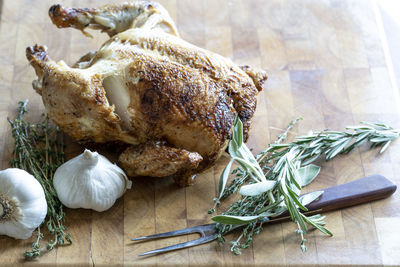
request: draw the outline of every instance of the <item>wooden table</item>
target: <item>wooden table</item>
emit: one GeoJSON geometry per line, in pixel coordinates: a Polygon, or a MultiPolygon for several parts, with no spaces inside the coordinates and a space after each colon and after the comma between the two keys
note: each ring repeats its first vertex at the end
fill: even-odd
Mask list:
{"type": "MultiPolygon", "coordinates": [[[[307,132],[311,129],[340,129],[364,120],[372,121],[381,120],[395,127],[400,127],[399,93],[391,84],[372,3],[363,0],[351,1],[332,0],[328,1],[253,0],[249,1],[208,0],[204,1],[180,0],[163,0],[163,4],[177,23],[182,38],[233,59],[237,63],[259,66],[267,70],[269,75],[265,90],[260,93],[256,116],[248,144],[255,153],[266,147],[291,120],[300,115],[305,119],[292,131],[292,135],[307,132]]],[[[311,265],[323,264],[340,265],[344,264],[365,265],[400,264],[400,195],[396,193],[388,199],[326,214],[328,227],[335,234],[331,239],[313,231],[308,236],[308,252],[302,255],[293,222],[269,226],[256,238],[253,245],[240,256],[234,256],[229,250],[229,244],[221,247],[214,243],[154,257],[139,259],[138,253],[188,239],[184,237],[154,242],[132,244],[129,238],[201,224],[210,220],[207,210],[212,206],[218,178],[227,158],[225,157],[214,167],[199,175],[194,186],[186,188],[177,188],[171,180],[133,179],[133,188],[108,211],[101,213],[84,210],[67,210],[68,231],[73,235],[74,244],[56,250],[29,264],[35,265],[157,265],[214,265],[218,264],[257,265],[311,265]]],[[[16,102],[29,97],[30,121],[36,119],[44,109],[40,97],[32,90],[31,83],[35,76],[25,57],[25,47],[37,43],[47,45],[51,56],[57,60],[63,59],[70,65],[87,51],[96,50],[108,36],[94,32],[95,39],[86,38],[79,31],[71,29],[60,30],[51,24],[46,11],[55,1],[3,0],[0,28],[0,154],[2,169],[7,168],[13,147],[13,143],[6,117],[15,117],[16,102]]],[[[396,141],[382,156],[364,148],[326,163],[321,161],[323,168],[319,177],[304,190],[309,191],[344,183],[374,173],[381,173],[399,184],[400,158],[400,142],[396,141]]],[[[0,236],[0,265],[23,264],[22,254],[31,244],[33,239],[19,241],[0,236]]],[[[94,6],[106,1],[62,1],[65,6],[94,6]]],[[[70,157],[81,152],[81,147],[71,141],[68,147],[70,157]]],[[[231,234],[227,239],[235,238],[231,234]]]]}

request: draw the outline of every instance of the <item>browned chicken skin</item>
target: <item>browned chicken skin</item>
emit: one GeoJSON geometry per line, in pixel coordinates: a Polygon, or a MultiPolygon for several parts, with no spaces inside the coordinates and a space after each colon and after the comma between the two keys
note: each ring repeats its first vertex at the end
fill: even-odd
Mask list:
{"type": "Polygon", "coordinates": [[[256,106],[256,94],[261,90],[266,77],[265,72],[245,66],[239,67],[229,60],[218,55],[190,44],[179,38],[175,25],[164,8],[153,2],[142,1],[134,3],[128,3],[118,6],[111,5],[95,9],[64,8],[59,5],[52,6],[48,12],[52,20],[58,27],[73,27],[84,31],[86,27],[103,30],[112,37],[97,51],[85,55],[71,68],[62,61],[57,63],[50,59],[45,47],[36,45],[27,49],[27,58],[35,69],[38,79],[33,82],[33,86],[38,93],[42,95],[43,102],[50,117],[63,131],[77,140],[98,142],[121,141],[131,145],[120,157],[120,163],[130,176],[142,175],[158,177],[173,176],[179,184],[191,184],[193,175],[208,167],[217,160],[225,148],[231,134],[234,118],[238,115],[243,122],[245,138],[256,106]]]}

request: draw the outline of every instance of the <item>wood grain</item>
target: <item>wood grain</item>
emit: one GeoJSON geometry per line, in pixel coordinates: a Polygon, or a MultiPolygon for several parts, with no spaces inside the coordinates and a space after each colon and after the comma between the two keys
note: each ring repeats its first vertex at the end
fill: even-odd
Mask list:
{"type": "MultiPolygon", "coordinates": [[[[257,109],[248,144],[255,154],[263,149],[297,116],[305,118],[290,132],[289,137],[315,129],[343,129],[346,125],[355,124],[362,120],[381,120],[400,128],[400,102],[390,80],[372,4],[364,0],[308,0],[304,1],[286,0],[204,0],[161,0],[177,24],[183,39],[232,59],[240,65],[245,64],[264,68],[269,75],[265,90],[259,94],[257,109]]],[[[192,236],[150,242],[132,243],[129,238],[202,224],[211,221],[207,211],[213,204],[218,178],[228,159],[223,156],[217,164],[198,176],[196,184],[188,188],[178,188],[169,180],[139,178],[133,180],[133,188],[108,211],[101,213],[84,210],[67,210],[68,231],[73,235],[74,244],[46,254],[37,261],[25,263],[21,254],[28,249],[33,239],[19,241],[0,236],[0,265],[11,266],[25,265],[76,266],[115,265],[137,266],[172,265],[311,265],[330,264],[379,265],[383,264],[400,265],[399,246],[400,193],[396,192],[392,197],[372,203],[326,213],[328,227],[336,236],[329,238],[312,231],[307,238],[308,250],[306,254],[301,253],[294,225],[290,223],[271,225],[255,238],[253,245],[240,256],[233,256],[227,243],[222,247],[213,243],[151,258],[137,258],[139,253],[163,246],[196,238],[192,236]]],[[[35,121],[44,110],[40,97],[32,90],[31,83],[35,76],[25,57],[25,47],[36,43],[46,44],[52,57],[70,64],[89,51],[97,50],[107,35],[92,31],[93,39],[87,38],[75,29],[58,29],[51,24],[46,12],[55,1],[0,0],[0,161],[2,169],[7,168],[13,147],[13,143],[6,117],[14,117],[17,100],[30,98],[28,120],[35,121]]],[[[384,155],[377,155],[377,150],[368,151],[366,147],[329,162],[319,161],[323,168],[319,178],[303,190],[307,192],[344,183],[368,175],[379,173],[400,184],[400,142],[395,142],[384,155]]],[[[89,0],[85,1],[69,0],[60,2],[67,6],[91,7],[110,2],[89,0]]],[[[67,154],[69,158],[81,153],[83,148],[68,138],[67,154]]],[[[227,235],[227,240],[235,238],[235,234],[227,235]]]]}

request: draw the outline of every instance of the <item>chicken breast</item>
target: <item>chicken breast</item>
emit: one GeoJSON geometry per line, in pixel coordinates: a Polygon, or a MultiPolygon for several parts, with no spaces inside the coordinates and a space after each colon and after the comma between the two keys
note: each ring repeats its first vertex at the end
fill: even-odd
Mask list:
{"type": "Polygon", "coordinates": [[[110,39],[100,47],[98,51],[85,55],[71,68],[62,61],[57,63],[49,57],[46,47],[37,45],[27,48],[27,57],[39,78],[33,82],[34,89],[41,95],[46,109],[50,117],[63,131],[77,140],[101,142],[120,141],[132,145],[120,157],[121,166],[132,176],[142,175],[160,177],[172,176],[181,185],[192,184],[193,175],[210,166],[216,161],[224,150],[230,137],[234,119],[237,115],[243,121],[245,138],[256,107],[256,97],[266,78],[265,72],[245,66],[239,67],[228,59],[190,44],[179,38],[175,25],[164,8],[153,2],[142,1],[118,6],[111,5],[95,9],[64,8],[58,4],[50,8],[49,14],[53,22],[59,27],[72,27],[84,31],[88,27],[105,31],[110,35],[110,39]]]}

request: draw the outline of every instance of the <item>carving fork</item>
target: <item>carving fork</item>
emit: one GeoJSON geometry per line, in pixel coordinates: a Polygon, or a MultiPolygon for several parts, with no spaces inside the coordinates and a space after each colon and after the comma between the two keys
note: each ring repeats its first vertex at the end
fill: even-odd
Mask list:
{"type": "MultiPolygon", "coordinates": [[[[381,175],[376,174],[366,177],[344,184],[331,187],[323,190],[324,192],[320,198],[307,206],[308,211],[303,214],[311,215],[322,212],[335,210],[388,197],[396,191],[397,186],[389,180],[381,175]]],[[[184,229],[157,234],[141,237],[133,238],[132,241],[138,241],[149,240],[195,233],[199,233],[201,237],[197,239],[182,243],[142,253],[138,256],[149,256],[189,247],[195,246],[213,241],[217,238],[216,223],[212,223],[188,228],[184,229]]],[[[265,218],[263,223],[271,223],[284,221],[290,218],[288,211],[274,218],[265,218]]],[[[230,231],[243,227],[245,225],[234,225],[230,231]]]]}

